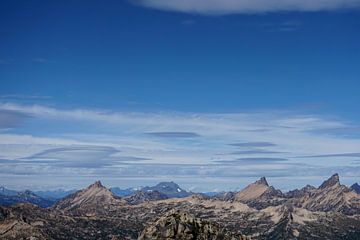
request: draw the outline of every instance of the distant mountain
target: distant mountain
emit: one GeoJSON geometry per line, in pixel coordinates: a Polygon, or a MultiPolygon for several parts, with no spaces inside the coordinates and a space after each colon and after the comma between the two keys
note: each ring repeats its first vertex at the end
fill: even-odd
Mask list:
{"type": "Polygon", "coordinates": [[[54,205],[54,209],[75,214],[76,215],[81,214],[90,215],[94,215],[108,211],[110,211],[112,207],[126,203],[117,197],[108,189],[102,185],[100,181],[98,181],[93,184],[82,190],[76,192],[62,199],[54,205]]]}
{"type": "Polygon", "coordinates": [[[169,198],[168,196],[158,191],[154,190],[142,191],[144,190],[140,190],[131,195],[124,198],[123,199],[129,204],[134,205],[147,202],[153,201],[164,200],[169,198]]]}
{"type": "Polygon", "coordinates": [[[257,209],[261,209],[265,208],[269,206],[276,206],[281,204],[285,202],[284,196],[281,191],[276,189],[269,185],[265,177],[262,177],[257,181],[249,185],[245,188],[239,192],[234,195],[234,201],[236,201],[248,204],[248,205],[257,209]]]}
{"type": "Polygon", "coordinates": [[[12,196],[17,195],[18,192],[14,190],[10,190],[2,186],[0,188],[0,195],[8,196],[12,196]]]}
{"type": "Polygon", "coordinates": [[[350,188],[352,190],[359,194],[360,194],[360,185],[357,183],[353,184],[350,188]]]}
{"type": "Polygon", "coordinates": [[[360,212],[360,195],[356,193],[349,188],[345,186],[340,184],[339,175],[335,174],[327,180],[322,183],[319,188],[310,191],[310,194],[304,196],[300,199],[300,203],[302,207],[312,211],[320,211],[327,212],[332,211],[339,212],[350,215],[355,214],[360,212]]]}
{"type": "Polygon", "coordinates": [[[202,192],[204,193],[199,193],[209,197],[214,197],[222,194],[226,192],[202,192]]]}
{"type": "Polygon", "coordinates": [[[35,191],[34,193],[39,196],[43,198],[58,199],[56,200],[61,199],[77,191],[78,190],[69,190],[69,191],[58,189],[60,190],[56,190],[40,191],[35,191]]]}
{"type": "Polygon", "coordinates": [[[153,191],[157,191],[165,195],[169,198],[181,198],[190,196],[191,194],[183,189],[177,184],[173,182],[160,182],[160,183],[152,187],[145,187],[141,189],[142,191],[146,192],[153,191]]]}
{"type": "Polygon", "coordinates": [[[237,192],[223,192],[219,193],[212,197],[215,199],[225,201],[234,201],[236,193],[237,192]]]}
{"type": "Polygon", "coordinates": [[[109,189],[113,194],[119,197],[123,197],[128,196],[133,194],[138,190],[136,190],[133,188],[121,189],[118,187],[114,187],[109,189]]]}
{"type": "Polygon", "coordinates": [[[16,195],[0,195],[0,205],[9,206],[7,205],[12,205],[20,203],[30,203],[38,206],[44,208],[51,207],[55,202],[54,200],[50,199],[43,198],[28,190],[27,191],[21,192],[17,192],[16,195]]]}
{"type": "Polygon", "coordinates": [[[317,189],[315,187],[310,185],[306,185],[306,186],[300,189],[301,190],[296,189],[288,192],[284,195],[288,198],[296,198],[305,197],[303,196],[310,194],[313,190],[317,189]]]}

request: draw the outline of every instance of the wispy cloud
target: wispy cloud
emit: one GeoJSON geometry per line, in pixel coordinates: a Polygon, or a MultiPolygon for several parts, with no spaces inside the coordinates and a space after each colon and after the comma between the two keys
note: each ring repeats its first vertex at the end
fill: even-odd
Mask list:
{"type": "Polygon", "coordinates": [[[282,162],[287,161],[289,160],[285,158],[270,158],[264,157],[266,158],[241,158],[233,160],[219,160],[215,161],[216,163],[229,164],[240,164],[238,165],[245,164],[251,165],[262,164],[269,164],[282,162]]]}
{"type": "Polygon", "coordinates": [[[145,134],[157,137],[166,138],[189,138],[200,137],[200,135],[194,132],[148,132],[150,133],[145,133],[145,134]]]}
{"type": "Polygon", "coordinates": [[[360,127],[348,126],[344,126],[342,127],[336,127],[332,128],[318,129],[312,130],[312,132],[320,134],[335,135],[340,136],[338,135],[345,136],[350,136],[348,137],[356,136],[360,136],[360,127]]]}
{"type": "Polygon", "coordinates": [[[278,154],[287,153],[285,152],[277,151],[273,151],[261,149],[253,149],[255,150],[250,150],[238,151],[232,152],[229,154],[236,155],[251,155],[255,154],[253,155],[262,154],[278,154]]]}
{"type": "Polygon", "coordinates": [[[116,161],[119,162],[139,162],[151,160],[151,158],[140,157],[130,156],[118,156],[117,158],[116,156],[116,161]]]}
{"type": "Polygon", "coordinates": [[[127,178],[140,179],[144,177],[160,179],[167,176],[190,179],[205,177],[217,178],[251,176],[288,176],[315,174],[323,176],[332,170],[343,168],[343,173],[353,177],[353,160],[350,156],[356,157],[360,144],[360,138],[347,138],[342,135],[320,133],[322,129],[357,127],[356,125],[334,118],[319,115],[299,114],[295,112],[273,111],[230,113],[142,112],[117,112],[98,109],[63,109],[39,105],[29,105],[0,102],[0,122],[3,127],[14,127],[5,133],[0,133],[0,163],[1,169],[0,176],[13,175],[7,179],[33,174],[34,178],[50,175],[68,177],[106,178],[110,173],[113,178],[120,179],[127,178]],[[326,159],[327,155],[342,157],[338,154],[349,156],[340,160],[334,157],[326,159]],[[13,124],[18,115],[27,117],[20,118],[21,125],[13,124]],[[313,156],[326,156],[315,161],[307,161],[313,156]],[[266,129],[268,130],[259,132],[253,129],[266,129]],[[296,156],[308,156],[300,159],[296,156]]]}
{"type": "Polygon", "coordinates": [[[245,142],[241,143],[232,143],[228,145],[239,147],[271,147],[276,146],[276,144],[269,142],[245,142]]]}
{"type": "Polygon", "coordinates": [[[263,0],[254,0],[250,1],[246,0],[170,0],[134,0],[133,3],[147,7],[152,8],[169,11],[176,11],[180,12],[213,15],[237,14],[240,13],[263,13],[268,12],[291,11],[325,11],[343,9],[358,8],[360,4],[359,0],[320,0],[316,1],[308,0],[263,0]]]}
{"type": "Polygon", "coordinates": [[[85,146],[79,145],[81,146],[70,146],[58,148],[54,148],[46,150],[28,157],[28,159],[58,159],[67,160],[88,159],[100,159],[111,155],[120,152],[120,151],[112,147],[102,146],[85,146]]]}
{"type": "Polygon", "coordinates": [[[119,152],[120,151],[112,147],[102,146],[74,146],[70,146],[58,148],[54,148],[48,149],[39,153],[34,154],[28,157],[16,160],[23,164],[45,164],[46,166],[57,167],[80,168],[97,168],[114,165],[115,163],[114,159],[110,159],[111,156],[119,152]]]}
{"type": "Polygon", "coordinates": [[[29,100],[38,100],[49,99],[53,98],[51,96],[37,95],[15,94],[2,94],[4,95],[0,95],[0,98],[5,99],[12,99],[29,100]]]}
{"type": "Polygon", "coordinates": [[[360,157],[360,153],[358,152],[354,153],[342,153],[328,154],[318,155],[302,156],[297,157],[300,158],[324,158],[341,157],[349,157],[353,158],[356,157],[360,157]]]}

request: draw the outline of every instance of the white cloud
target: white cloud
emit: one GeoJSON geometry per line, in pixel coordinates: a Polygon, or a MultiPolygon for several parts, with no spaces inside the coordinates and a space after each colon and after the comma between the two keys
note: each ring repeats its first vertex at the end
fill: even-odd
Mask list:
{"type": "Polygon", "coordinates": [[[360,145],[360,137],[347,138],[330,130],[342,128],[356,128],[357,126],[340,119],[322,116],[283,111],[265,111],[222,114],[218,113],[140,112],[119,112],[85,109],[61,109],[39,105],[24,105],[12,103],[0,103],[0,111],[10,111],[17,114],[24,114],[32,117],[25,119],[21,126],[0,134],[0,159],[5,160],[0,165],[4,170],[0,176],[14,169],[13,174],[25,174],[27,169],[40,172],[44,175],[57,173],[65,177],[84,174],[88,177],[104,178],[110,174],[111,176],[140,178],[144,176],[161,178],[167,175],[194,178],[201,176],[219,178],[228,176],[239,177],[247,175],[258,176],[273,174],[275,176],[305,175],[309,173],[318,174],[327,166],[326,174],[334,169],[344,168],[343,174],[350,171],[354,159],[341,157],[345,154],[358,152],[360,145]],[[32,160],[33,156],[51,158],[52,162],[39,164],[32,160]],[[244,165],[235,164],[238,157],[232,153],[241,151],[241,158],[248,160],[244,165]],[[315,156],[324,154],[324,158],[295,158],[299,156],[315,156]],[[258,161],[261,159],[282,158],[284,161],[258,161]],[[129,159],[146,159],[146,161],[124,161],[125,157],[129,159]],[[230,161],[221,168],[218,162],[230,161]],[[24,164],[21,159],[28,159],[29,163],[24,164]],[[120,150],[114,153],[112,149],[120,150]],[[328,158],[329,153],[334,157],[328,158]],[[9,160],[13,161],[10,165],[9,160]]]}
{"type": "Polygon", "coordinates": [[[212,15],[219,15],[243,13],[260,13],[286,11],[324,11],[340,9],[357,8],[360,4],[360,0],[134,0],[133,3],[152,8],[171,11],[212,15]]]}
{"type": "Polygon", "coordinates": [[[0,95],[0,98],[7,99],[11,99],[28,100],[39,100],[50,99],[53,97],[49,96],[39,95],[33,94],[35,95],[19,94],[2,94],[4,95],[0,95]]]}

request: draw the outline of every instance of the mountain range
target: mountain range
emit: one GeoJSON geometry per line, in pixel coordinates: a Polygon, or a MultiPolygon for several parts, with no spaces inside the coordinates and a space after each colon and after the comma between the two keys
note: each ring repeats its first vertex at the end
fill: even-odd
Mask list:
{"type": "MultiPolygon", "coordinates": [[[[156,185],[149,187],[150,186],[143,187],[138,190],[136,188],[132,188],[122,189],[117,187],[113,187],[108,190],[118,197],[126,197],[128,203],[133,204],[138,204],[143,202],[150,201],[172,198],[181,198],[186,197],[192,194],[183,189],[177,184],[173,182],[161,182],[156,185]]],[[[31,203],[41,207],[49,207],[65,197],[77,192],[77,190],[61,190],[35,191],[33,192],[29,190],[21,191],[17,191],[8,189],[4,187],[0,187],[0,205],[12,205],[18,203],[31,203]]]]}
{"type": "Polygon", "coordinates": [[[56,201],[55,199],[49,198],[44,198],[39,196],[33,192],[29,191],[29,190],[17,192],[18,191],[9,190],[3,187],[1,188],[0,199],[0,205],[8,206],[9,205],[13,205],[19,203],[30,203],[36,205],[40,207],[45,208],[52,206],[56,201]]]}
{"type": "Polygon", "coordinates": [[[0,239],[7,239],[332,239],[360,239],[360,195],[356,190],[356,185],[350,187],[340,184],[339,174],[335,174],[318,187],[308,185],[303,188],[284,193],[270,185],[264,177],[237,192],[222,193],[214,196],[186,192],[173,182],[159,184],[153,187],[146,187],[134,192],[130,195],[121,197],[117,196],[98,181],[86,188],[73,193],[61,199],[49,208],[43,208],[27,203],[20,203],[10,206],[0,206],[0,239]]]}

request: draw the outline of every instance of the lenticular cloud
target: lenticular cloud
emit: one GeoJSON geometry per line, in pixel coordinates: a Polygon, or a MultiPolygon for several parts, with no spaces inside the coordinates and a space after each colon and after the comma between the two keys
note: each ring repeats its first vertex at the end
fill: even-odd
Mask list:
{"type": "Polygon", "coordinates": [[[164,10],[213,15],[220,15],[242,13],[263,13],[268,12],[291,11],[324,11],[342,9],[358,8],[360,5],[360,0],[135,0],[135,3],[148,7],[164,10]]]}

